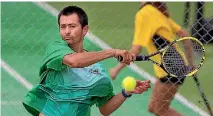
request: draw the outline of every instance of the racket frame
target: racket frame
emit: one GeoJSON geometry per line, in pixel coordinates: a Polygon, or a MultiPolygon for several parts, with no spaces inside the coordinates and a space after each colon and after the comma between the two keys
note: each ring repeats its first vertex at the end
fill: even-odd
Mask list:
{"type": "Polygon", "coordinates": [[[171,46],[180,41],[187,40],[193,40],[197,42],[201,45],[202,53],[203,51],[203,56],[201,57],[201,61],[197,68],[195,69],[191,72],[186,75],[183,75],[183,77],[191,76],[197,72],[203,64],[203,63],[205,59],[205,49],[202,43],[197,39],[193,37],[182,37],[184,38],[177,39],[173,41],[168,45],[161,49],[156,52],[149,55],[143,56],[145,55],[138,56],[136,57],[136,61],[150,61],[155,64],[161,68],[167,73],[168,73],[169,76],[174,77],[179,77],[175,75],[170,73],[165,69],[165,65],[163,61],[160,63],[157,62],[149,58],[151,58],[151,57],[161,53],[162,54],[161,56],[161,60],[163,60],[163,58],[166,52],[166,50],[170,48],[171,46]]]}

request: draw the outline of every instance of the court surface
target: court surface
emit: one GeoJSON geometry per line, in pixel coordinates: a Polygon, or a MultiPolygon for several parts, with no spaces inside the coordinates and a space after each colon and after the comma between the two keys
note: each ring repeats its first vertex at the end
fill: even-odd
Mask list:
{"type": "MultiPolygon", "coordinates": [[[[46,44],[51,40],[60,39],[58,32],[58,28],[56,22],[56,17],[42,9],[33,3],[1,3],[2,11],[2,55],[1,59],[8,65],[1,66],[2,73],[1,77],[2,81],[1,96],[2,115],[5,116],[29,116],[29,115],[22,106],[21,102],[28,89],[39,82],[38,71],[42,57],[43,59],[46,44]],[[17,74],[14,74],[14,71],[18,73],[20,78],[27,81],[31,84],[26,87],[26,85],[19,81],[14,79],[17,78],[17,74]],[[9,69],[5,68],[8,66],[12,67],[9,69]],[[12,73],[9,71],[13,70],[12,73]]],[[[151,114],[147,112],[147,106],[152,90],[150,89],[149,91],[141,95],[135,95],[130,99],[125,102],[120,109],[116,111],[112,116],[127,116],[139,116],[137,115],[151,116],[151,114]]],[[[116,93],[120,92],[121,88],[121,81],[125,76],[129,75],[133,76],[138,79],[145,80],[142,76],[128,68],[125,68],[121,73],[116,81],[113,81],[114,88],[116,93]]],[[[194,111],[184,105],[178,100],[174,100],[172,103],[172,107],[179,111],[184,115],[189,116],[199,116],[194,111]]],[[[86,49],[90,51],[94,51],[101,50],[101,48],[92,42],[90,40],[92,36],[87,36],[84,43],[86,49]]],[[[104,61],[107,70],[111,67],[116,66],[114,65],[118,62],[114,59],[108,59],[104,61]]],[[[92,116],[99,116],[97,108],[94,106],[92,109],[92,116]]]]}

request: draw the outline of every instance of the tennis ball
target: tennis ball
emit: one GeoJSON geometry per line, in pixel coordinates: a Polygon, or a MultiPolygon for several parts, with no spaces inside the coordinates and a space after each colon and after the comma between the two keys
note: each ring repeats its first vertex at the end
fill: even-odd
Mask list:
{"type": "Polygon", "coordinates": [[[122,82],[122,86],[125,90],[130,91],[134,90],[134,89],[136,86],[136,79],[135,81],[134,77],[128,76],[127,77],[126,76],[122,82]]]}

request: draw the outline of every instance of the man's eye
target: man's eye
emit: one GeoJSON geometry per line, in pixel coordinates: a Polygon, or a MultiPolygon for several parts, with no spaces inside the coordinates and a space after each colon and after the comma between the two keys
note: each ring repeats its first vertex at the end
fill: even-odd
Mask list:
{"type": "Polygon", "coordinates": [[[66,26],[62,25],[61,27],[62,29],[66,28],[66,26]]]}
{"type": "Polygon", "coordinates": [[[77,26],[73,25],[70,25],[71,28],[75,28],[77,26]]]}

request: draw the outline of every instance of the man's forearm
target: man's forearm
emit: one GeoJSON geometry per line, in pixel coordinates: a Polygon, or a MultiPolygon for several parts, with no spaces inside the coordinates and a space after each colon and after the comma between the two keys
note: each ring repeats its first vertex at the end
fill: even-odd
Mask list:
{"type": "Polygon", "coordinates": [[[118,67],[114,67],[119,71],[125,67],[126,67],[126,64],[122,63],[120,63],[116,66],[118,67]]]}
{"type": "Polygon", "coordinates": [[[105,50],[97,52],[92,52],[76,53],[70,54],[64,57],[63,62],[65,64],[71,67],[75,68],[79,68],[88,66],[100,61],[105,59],[108,58],[113,57],[115,53],[115,50],[113,49],[108,49],[110,50],[105,50]]]}
{"type": "Polygon", "coordinates": [[[178,31],[177,34],[179,37],[183,37],[190,36],[188,32],[187,32],[183,29],[182,29],[178,31]]]}
{"type": "MultiPolygon", "coordinates": [[[[116,95],[109,100],[105,105],[100,108],[101,113],[104,115],[109,115],[120,107],[126,99],[127,98],[123,97],[122,93],[120,93],[116,95]]],[[[127,94],[129,94],[128,92],[127,94]]]]}

